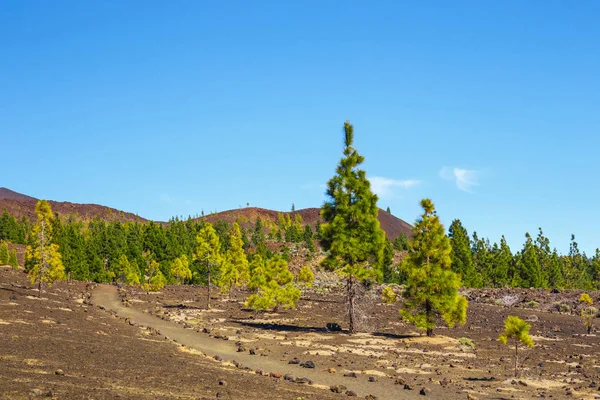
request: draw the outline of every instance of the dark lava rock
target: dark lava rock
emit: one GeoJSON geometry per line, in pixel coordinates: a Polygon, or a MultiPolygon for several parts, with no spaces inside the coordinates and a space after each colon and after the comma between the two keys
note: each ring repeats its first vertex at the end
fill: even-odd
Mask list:
{"type": "Polygon", "coordinates": [[[345,392],[346,396],[351,397],[357,397],[357,395],[354,391],[348,390],[345,392]]]}
{"type": "Polygon", "coordinates": [[[344,377],[348,377],[357,378],[357,374],[354,372],[348,372],[350,373],[346,373],[345,372],[344,377]]]}
{"type": "Polygon", "coordinates": [[[301,384],[312,384],[312,381],[308,378],[305,377],[301,378],[297,378],[293,381],[296,383],[301,384]]]}
{"type": "Polygon", "coordinates": [[[309,361],[304,362],[300,364],[301,367],[306,368],[314,369],[315,367],[315,366],[314,362],[309,360],[309,361]]]}
{"type": "Polygon", "coordinates": [[[369,376],[368,381],[371,382],[377,382],[377,378],[374,376],[369,376]]]}
{"type": "Polygon", "coordinates": [[[291,360],[287,363],[290,364],[291,364],[295,365],[300,364],[300,360],[297,358],[295,358],[291,360]]]}
{"type": "Polygon", "coordinates": [[[347,389],[345,386],[341,385],[333,385],[335,386],[330,386],[330,388],[331,392],[336,393],[343,393],[347,389]]]}

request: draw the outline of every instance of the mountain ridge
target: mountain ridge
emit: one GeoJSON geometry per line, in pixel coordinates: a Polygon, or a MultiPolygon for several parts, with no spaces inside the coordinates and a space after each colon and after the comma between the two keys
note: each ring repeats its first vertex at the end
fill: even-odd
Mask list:
{"type": "MultiPolygon", "coordinates": [[[[303,223],[314,227],[320,219],[320,208],[309,208],[284,212],[258,207],[246,207],[205,215],[196,219],[203,219],[208,222],[226,221],[230,223],[237,221],[245,228],[253,227],[259,216],[264,222],[277,223],[280,214],[284,216],[289,215],[292,220],[298,215],[302,216],[303,223]]],[[[54,212],[64,217],[75,215],[84,220],[90,220],[98,217],[106,221],[117,222],[147,222],[151,221],[135,214],[96,204],[85,204],[66,202],[60,202],[48,200],[54,212]]],[[[0,188],[0,212],[5,211],[19,219],[25,217],[31,220],[35,220],[35,205],[38,200],[32,197],[4,188],[0,188]]],[[[393,240],[401,234],[410,235],[412,226],[405,221],[379,208],[378,220],[388,239],[393,240]]],[[[164,223],[160,221],[152,221],[158,223],[164,223]]]]}

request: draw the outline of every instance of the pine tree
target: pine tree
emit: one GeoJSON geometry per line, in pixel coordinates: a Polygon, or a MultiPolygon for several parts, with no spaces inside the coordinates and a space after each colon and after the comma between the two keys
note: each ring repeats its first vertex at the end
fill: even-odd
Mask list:
{"type": "Polygon", "coordinates": [[[402,317],[414,324],[417,328],[426,330],[428,336],[433,336],[433,330],[436,325],[436,315],[441,316],[450,328],[457,323],[464,324],[466,320],[466,312],[468,304],[466,298],[458,294],[458,289],[461,284],[460,277],[451,270],[451,249],[450,240],[445,234],[444,228],[435,212],[434,206],[431,200],[425,199],[420,202],[424,212],[413,228],[413,238],[408,255],[404,262],[404,268],[407,274],[406,288],[404,294],[405,302],[401,312],[402,317]]]}
{"type": "Polygon", "coordinates": [[[398,250],[399,251],[408,251],[409,246],[408,245],[408,239],[407,235],[403,232],[402,231],[394,241],[393,244],[394,249],[398,250]]]}
{"type": "Polygon", "coordinates": [[[519,260],[517,263],[518,281],[517,282],[518,286],[526,288],[532,287],[537,288],[542,287],[543,282],[541,270],[537,255],[537,250],[529,233],[526,233],[526,241],[519,260]]]}
{"type": "Polygon", "coordinates": [[[564,269],[563,265],[563,261],[558,254],[556,249],[554,249],[548,260],[547,275],[547,284],[549,288],[560,288],[564,287],[564,280],[563,273],[564,269]]]}
{"type": "Polygon", "coordinates": [[[310,267],[305,265],[300,270],[297,275],[296,280],[299,284],[304,286],[307,287],[312,287],[313,285],[314,279],[314,275],[310,267]]]}
{"type": "Polygon", "coordinates": [[[8,265],[16,269],[19,268],[16,250],[11,250],[9,254],[9,256],[8,265]]]}
{"type": "Polygon", "coordinates": [[[215,230],[211,223],[206,223],[199,232],[196,238],[196,248],[194,254],[194,260],[196,260],[206,269],[208,280],[207,290],[208,288],[207,305],[207,309],[210,309],[211,275],[216,272],[218,272],[223,260],[220,251],[221,245],[215,230]]]}
{"type": "Polygon", "coordinates": [[[492,275],[493,263],[492,249],[489,243],[489,240],[482,238],[478,238],[476,233],[474,233],[472,245],[473,261],[475,272],[472,283],[472,287],[483,287],[491,284],[491,280],[490,276],[492,275]]]}
{"type": "Polygon", "coordinates": [[[467,231],[463,226],[459,219],[455,219],[451,223],[448,236],[450,237],[452,252],[451,251],[452,270],[460,276],[463,284],[467,287],[475,287],[477,279],[473,261],[473,256],[471,250],[469,238],[467,231]]]}
{"type": "Polygon", "coordinates": [[[182,256],[175,259],[172,264],[171,269],[171,273],[175,278],[179,284],[183,284],[186,279],[188,280],[192,278],[192,273],[189,267],[189,261],[186,255],[182,255],[182,256]]]}
{"type": "Polygon", "coordinates": [[[114,279],[118,282],[122,282],[131,285],[140,285],[140,274],[139,269],[137,265],[132,263],[128,260],[127,256],[123,254],[119,259],[115,266],[113,271],[114,279]]]}
{"type": "MultiPolygon", "coordinates": [[[[275,256],[267,262],[263,272],[261,267],[254,268],[253,272],[263,275],[260,279],[264,282],[258,288],[258,292],[251,295],[246,299],[246,306],[252,307],[255,311],[267,311],[273,309],[275,312],[280,305],[286,308],[294,308],[300,297],[300,290],[293,285],[294,276],[289,270],[287,262],[280,256],[275,256]]],[[[254,286],[254,282],[260,280],[252,280],[252,286],[254,286]]]]}
{"type": "Polygon", "coordinates": [[[35,210],[37,217],[37,222],[34,226],[30,236],[31,244],[27,246],[25,258],[28,265],[28,274],[33,284],[38,281],[38,297],[41,297],[44,281],[50,286],[56,280],[64,279],[64,268],[59,251],[59,246],[52,242],[52,212],[50,204],[44,200],[39,200],[36,205],[35,210]]]}
{"type": "Polygon", "coordinates": [[[508,284],[509,278],[509,272],[512,268],[513,256],[509,246],[504,236],[502,235],[499,248],[495,243],[492,253],[493,263],[493,267],[489,276],[492,287],[502,287],[508,284]]]}
{"type": "Polygon", "coordinates": [[[387,213],[390,214],[391,214],[391,211],[389,205],[386,210],[387,213]]]}
{"type": "Polygon", "coordinates": [[[159,268],[157,268],[150,279],[148,284],[145,285],[146,289],[149,291],[155,292],[160,290],[165,286],[167,282],[165,277],[164,275],[159,268]]]}
{"type": "Polygon", "coordinates": [[[344,125],[345,140],[344,155],[336,169],[336,175],[328,181],[327,195],[331,199],[324,204],[321,215],[325,222],[321,227],[321,244],[328,254],[323,265],[335,269],[346,280],[346,292],[350,333],[356,332],[357,308],[357,293],[361,281],[381,278],[385,235],[379,224],[378,218],[377,196],[372,192],[364,170],[358,169],[365,159],[352,147],[354,139],[353,126],[348,121],[344,125]]]}
{"type": "Polygon", "coordinates": [[[266,268],[265,263],[261,256],[257,254],[253,258],[251,262],[249,267],[250,271],[250,276],[249,289],[253,291],[258,291],[260,288],[265,286],[267,282],[266,268]]]}
{"type": "Polygon", "coordinates": [[[521,343],[529,347],[534,347],[534,343],[529,333],[531,326],[516,316],[508,316],[504,322],[504,332],[499,337],[499,341],[506,345],[510,338],[514,338],[515,348],[515,377],[518,376],[518,345],[521,343]]]}
{"type": "Polygon", "coordinates": [[[248,283],[250,278],[249,273],[249,264],[243,249],[243,244],[239,224],[235,221],[230,237],[230,247],[226,254],[224,262],[221,269],[220,285],[224,293],[230,293],[232,288],[238,286],[242,286],[248,283]]]}
{"type": "Polygon", "coordinates": [[[542,281],[541,287],[547,287],[550,273],[551,264],[551,255],[550,242],[548,238],[544,236],[541,226],[538,230],[539,230],[538,235],[534,243],[536,248],[536,252],[541,273],[542,281]]]}
{"type": "Polygon", "coordinates": [[[0,265],[8,265],[9,258],[9,254],[8,245],[6,242],[1,242],[0,245],[0,265]]]}

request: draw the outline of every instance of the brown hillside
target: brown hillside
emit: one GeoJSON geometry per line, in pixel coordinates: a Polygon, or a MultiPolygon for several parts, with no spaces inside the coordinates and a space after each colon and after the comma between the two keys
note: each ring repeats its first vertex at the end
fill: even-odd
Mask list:
{"type": "MultiPolygon", "coordinates": [[[[49,201],[53,211],[63,216],[75,215],[84,220],[90,220],[98,217],[103,220],[110,221],[132,222],[134,221],[145,222],[147,220],[134,214],[125,212],[108,207],[94,204],[82,204],[66,202],[61,202],[49,201]]],[[[35,210],[35,206],[38,201],[34,199],[22,200],[0,199],[0,212],[6,210],[12,215],[19,219],[24,216],[31,220],[36,219],[35,210]]]]}
{"type": "MultiPolygon", "coordinates": [[[[320,208],[310,208],[298,210],[294,212],[279,212],[272,210],[254,207],[248,207],[221,212],[203,217],[206,221],[213,223],[220,220],[226,221],[230,223],[238,221],[242,227],[247,228],[253,227],[259,215],[265,224],[268,220],[276,224],[278,219],[278,214],[289,215],[293,218],[293,214],[299,214],[302,218],[303,222],[314,227],[320,217],[320,208]]],[[[393,241],[402,233],[410,235],[411,229],[411,225],[404,221],[390,214],[380,208],[378,217],[382,229],[386,232],[386,236],[393,241]]]]}
{"type": "Polygon", "coordinates": [[[34,198],[20,193],[15,192],[9,189],[2,187],[0,187],[0,200],[17,200],[21,201],[26,200],[38,200],[34,198]]]}

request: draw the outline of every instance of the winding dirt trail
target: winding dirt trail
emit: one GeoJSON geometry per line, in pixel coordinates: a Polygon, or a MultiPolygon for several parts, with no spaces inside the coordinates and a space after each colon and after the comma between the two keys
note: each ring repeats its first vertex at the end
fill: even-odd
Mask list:
{"type": "Polygon", "coordinates": [[[109,310],[113,310],[121,317],[127,317],[139,325],[156,329],[163,335],[183,345],[201,352],[210,357],[218,355],[226,362],[236,361],[254,370],[260,369],[266,372],[275,372],[292,375],[296,377],[305,377],[310,379],[314,385],[328,388],[334,385],[342,385],[353,391],[362,398],[370,394],[375,396],[379,399],[415,399],[419,396],[417,391],[404,391],[401,385],[395,385],[392,379],[380,378],[379,382],[369,383],[366,376],[355,378],[345,377],[340,374],[331,374],[318,368],[312,369],[303,368],[296,365],[291,365],[284,362],[246,353],[240,353],[232,342],[215,339],[184,328],[177,324],[160,319],[132,308],[126,307],[120,301],[116,287],[109,285],[99,285],[92,294],[93,305],[102,306],[109,310]]]}

